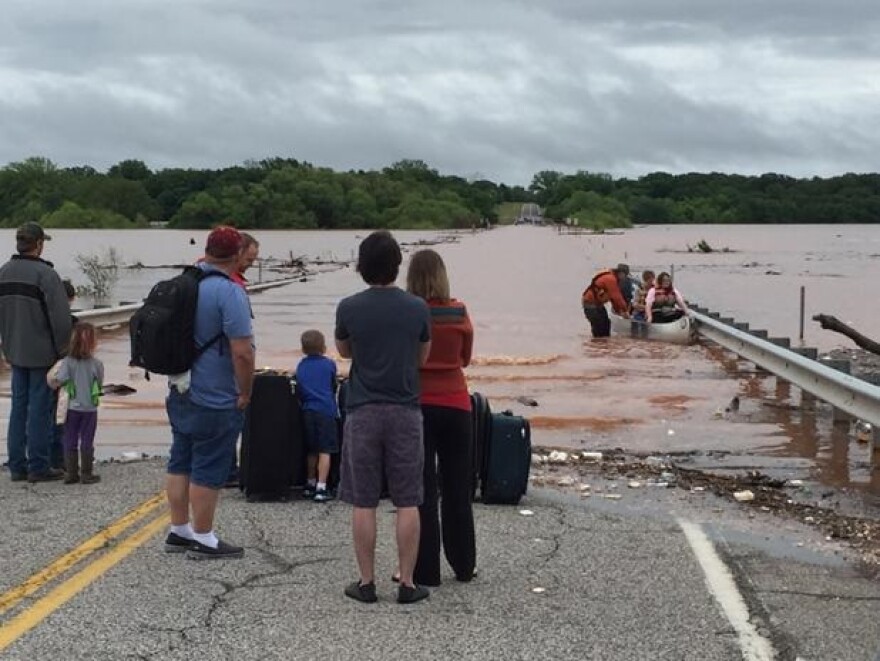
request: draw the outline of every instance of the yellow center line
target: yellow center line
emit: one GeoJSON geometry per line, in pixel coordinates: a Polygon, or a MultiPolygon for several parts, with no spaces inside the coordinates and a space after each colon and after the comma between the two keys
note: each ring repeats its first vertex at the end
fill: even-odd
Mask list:
{"type": "Polygon", "coordinates": [[[164,513],[124,540],[103,555],[97,558],[18,615],[0,628],[0,653],[19,638],[42,622],[46,618],[109,570],[170,524],[170,514],[164,513]]]}
{"type": "Polygon", "coordinates": [[[49,565],[31,576],[23,582],[0,596],[0,615],[4,614],[23,600],[94,552],[106,547],[114,539],[134,524],[144,519],[165,502],[165,493],[161,492],[138,506],[72,550],[59,557],[49,565]]]}

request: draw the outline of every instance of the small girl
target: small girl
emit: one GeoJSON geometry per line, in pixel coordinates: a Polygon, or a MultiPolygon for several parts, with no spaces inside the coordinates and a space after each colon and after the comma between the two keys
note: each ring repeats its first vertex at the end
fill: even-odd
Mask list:
{"type": "Polygon", "coordinates": [[[97,341],[94,325],[82,321],[73,327],[68,356],[61,360],[57,367],[50,372],[48,380],[51,388],[64,388],[70,398],[64,425],[63,441],[65,472],[64,484],[76,483],[91,484],[99,481],[100,477],[93,473],[94,453],[94,440],[97,424],[97,410],[102,392],[104,369],[102,362],[94,357],[97,341]]]}

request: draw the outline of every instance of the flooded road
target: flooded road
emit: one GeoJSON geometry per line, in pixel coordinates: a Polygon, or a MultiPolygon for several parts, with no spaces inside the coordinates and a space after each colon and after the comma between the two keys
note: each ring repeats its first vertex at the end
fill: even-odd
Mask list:
{"type": "MultiPolygon", "coordinates": [[[[435,246],[447,262],[454,296],[466,302],[475,325],[475,363],[467,370],[471,387],[488,395],[495,410],[510,409],[531,419],[535,445],[586,448],[622,448],[637,452],[712,451],[798,457],[814,461],[824,481],[840,486],[851,485],[880,494],[877,471],[871,472],[866,448],[848,437],[846,427],[833,426],[826,406],[800,410],[800,393],[717,348],[698,344],[685,347],[618,338],[593,341],[579,303],[580,293],[595,270],[625,260],[636,270],[675,270],[675,282],[687,298],[797,342],[799,286],[807,287],[807,316],[820,312],[835,314],[870,335],[878,320],[867,293],[880,276],[880,228],[869,226],[662,226],[636,229],[612,236],[560,235],[550,228],[511,227],[475,234],[463,233],[453,242],[435,246]],[[702,239],[723,252],[689,253],[686,248],[702,239]],[[734,395],[741,401],[737,411],[725,411],[734,395]],[[524,406],[519,397],[536,399],[538,407],[524,406]]],[[[299,358],[299,334],[315,327],[332,338],[335,305],[340,298],[363,287],[353,268],[340,267],[285,287],[252,296],[259,365],[293,369],[299,358]]],[[[132,449],[159,454],[168,448],[168,433],[163,410],[164,378],[146,382],[140,372],[127,368],[128,344],[124,331],[106,335],[99,351],[107,366],[107,381],[137,387],[136,395],[105,398],[97,440],[99,452],[105,456],[132,449]]],[[[150,266],[190,263],[199,256],[205,233],[152,230],[125,232],[56,232],[45,256],[81,285],[73,257],[115,245],[126,263],[150,266]]],[[[294,256],[323,261],[348,261],[365,232],[255,232],[266,260],[262,278],[279,277],[269,267],[294,256]]],[[[171,269],[124,269],[116,299],[136,300],[171,269]]],[[[808,322],[805,341],[826,350],[849,342],[808,322]]],[[[396,232],[399,241],[411,244],[437,235],[425,232],[396,232]]],[[[5,438],[8,398],[2,399],[2,433],[5,438]]],[[[8,393],[8,372],[3,371],[0,389],[8,393]]],[[[11,246],[11,232],[3,231],[0,240],[11,246]]]]}

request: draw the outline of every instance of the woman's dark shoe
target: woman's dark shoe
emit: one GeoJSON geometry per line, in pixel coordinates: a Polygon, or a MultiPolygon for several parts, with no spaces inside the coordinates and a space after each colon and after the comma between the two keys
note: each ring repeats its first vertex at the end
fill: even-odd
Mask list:
{"type": "Polygon", "coordinates": [[[470,575],[463,574],[461,575],[456,575],[456,580],[460,582],[469,582],[473,579],[477,577],[477,570],[475,567],[470,575]]]}
{"type": "Polygon", "coordinates": [[[359,580],[348,585],[344,590],[345,595],[351,598],[364,603],[374,603],[378,601],[374,582],[365,584],[361,584],[359,580]]]}
{"type": "Polygon", "coordinates": [[[398,588],[397,602],[403,604],[411,604],[427,598],[430,596],[430,592],[426,587],[419,585],[410,586],[400,585],[398,588]]]}

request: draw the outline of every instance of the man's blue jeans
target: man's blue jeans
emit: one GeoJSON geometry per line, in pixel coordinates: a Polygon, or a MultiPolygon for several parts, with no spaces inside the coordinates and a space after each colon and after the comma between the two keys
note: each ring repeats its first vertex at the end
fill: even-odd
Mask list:
{"type": "Polygon", "coordinates": [[[55,435],[53,414],[54,394],[46,381],[49,368],[25,368],[12,366],[12,379],[11,383],[12,399],[7,438],[7,449],[9,460],[9,469],[12,474],[44,474],[50,469],[50,451],[55,435]]]}

